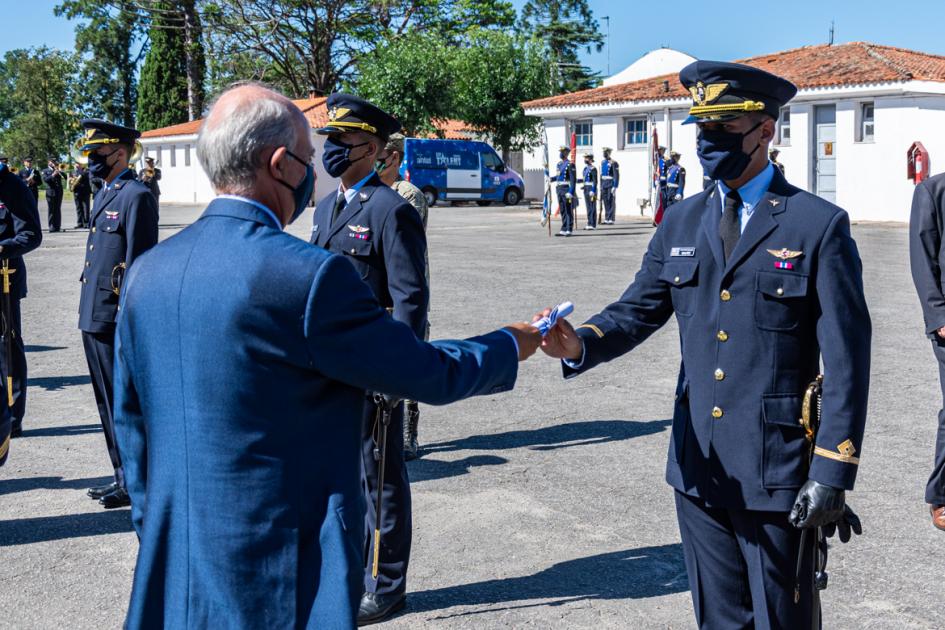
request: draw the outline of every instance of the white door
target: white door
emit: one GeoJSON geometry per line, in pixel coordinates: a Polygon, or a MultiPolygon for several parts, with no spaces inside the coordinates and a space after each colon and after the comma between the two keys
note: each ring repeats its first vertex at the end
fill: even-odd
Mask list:
{"type": "Polygon", "coordinates": [[[449,162],[447,166],[447,189],[445,199],[480,199],[482,191],[482,178],[479,151],[449,152],[449,162]]]}
{"type": "Polygon", "coordinates": [[[833,105],[815,106],[815,130],[816,138],[815,143],[814,170],[815,194],[832,203],[836,203],[836,151],[837,147],[836,136],[836,107],[833,105]]]}

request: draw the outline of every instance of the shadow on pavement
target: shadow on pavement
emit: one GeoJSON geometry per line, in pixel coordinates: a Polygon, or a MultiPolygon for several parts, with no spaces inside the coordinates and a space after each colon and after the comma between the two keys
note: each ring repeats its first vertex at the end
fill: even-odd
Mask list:
{"type": "Polygon", "coordinates": [[[94,486],[104,485],[114,480],[113,476],[108,476],[91,478],[69,479],[48,476],[50,477],[35,477],[12,479],[0,479],[0,495],[39,489],[49,489],[53,490],[68,489],[84,490],[94,486]]]}
{"type": "Polygon", "coordinates": [[[48,391],[57,391],[69,386],[86,385],[91,384],[91,377],[87,375],[67,376],[39,377],[29,378],[27,382],[28,387],[40,387],[48,391]]]}
{"type": "Polygon", "coordinates": [[[101,424],[87,424],[81,425],[60,426],[31,429],[24,429],[22,435],[24,438],[29,437],[49,437],[72,436],[101,432],[102,428],[101,424]]]}
{"type": "Polygon", "coordinates": [[[65,349],[67,348],[63,346],[33,345],[25,345],[25,352],[42,352],[53,351],[65,349]]]}
{"type": "Polygon", "coordinates": [[[603,554],[561,562],[532,575],[470,583],[409,594],[408,612],[422,612],[459,606],[487,606],[487,608],[437,617],[441,619],[509,609],[561,605],[572,601],[634,599],[653,597],[687,591],[688,587],[681,543],[647,547],[603,554]],[[497,608],[493,604],[536,599],[554,599],[558,601],[526,604],[497,608]]]}
{"type": "Polygon", "coordinates": [[[608,420],[582,421],[528,430],[519,430],[493,434],[471,436],[457,440],[429,444],[423,446],[423,453],[428,454],[461,450],[497,450],[527,447],[537,450],[554,450],[567,447],[591,445],[630,439],[661,432],[671,425],[671,419],[646,421],[608,420]]]}
{"type": "Polygon", "coordinates": [[[103,511],[96,512],[32,518],[14,519],[0,522],[0,547],[28,544],[73,538],[128,532],[133,530],[130,515],[130,509],[103,511]]]}
{"type": "Polygon", "coordinates": [[[411,483],[454,477],[468,474],[473,467],[500,465],[508,463],[507,459],[492,455],[475,455],[454,461],[446,461],[422,458],[414,460],[408,463],[409,476],[411,483]]]}

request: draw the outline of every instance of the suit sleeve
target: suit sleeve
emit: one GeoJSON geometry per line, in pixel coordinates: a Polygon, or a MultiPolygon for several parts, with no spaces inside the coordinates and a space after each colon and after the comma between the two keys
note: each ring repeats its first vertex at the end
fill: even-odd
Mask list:
{"type": "Polygon", "coordinates": [[[329,378],[363,389],[438,405],[451,403],[469,396],[500,393],[512,389],[517,377],[518,357],[513,338],[502,330],[462,341],[422,342],[408,326],[391,318],[379,304],[348,261],[339,256],[332,256],[318,272],[308,298],[304,324],[305,335],[313,367],[329,378]]]}
{"type": "Polygon", "coordinates": [[[562,362],[565,378],[569,378],[627,353],[644,341],[666,323],[673,312],[669,285],[660,279],[663,263],[662,228],[658,228],[645,253],[642,265],[633,282],[618,300],[577,328],[577,333],[584,343],[584,359],[577,368],[562,362]]]}
{"type": "Polygon", "coordinates": [[[612,167],[613,171],[612,172],[614,184],[613,186],[615,190],[619,185],[619,181],[620,177],[619,172],[619,165],[616,161],[612,161],[612,167]]]}
{"type": "Polygon", "coordinates": [[[426,280],[426,237],[419,214],[410,204],[404,201],[398,205],[387,217],[382,232],[383,255],[388,281],[388,290],[392,299],[394,318],[408,325],[421,340],[425,335],[429,297],[429,290],[426,280]]]}
{"type": "Polygon", "coordinates": [[[133,381],[134,367],[132,356],[133,348],[131,318],[126,315],[125,298],[129,292],[127,288],[133,283],[134,273],[131,272],[120,299],[121,305],[120,311],[123,315],[118,318],[115,341],[114,382],[114,417],[116,440],[122,462],[126,487],[131,499],[131,513],[133,525],[140,539],[146,505],[146,492],[148,461],[147,436],[145,421],[139,397],[133,381]]]}
{"type": "Polygon", "coordinates": [[[6,172],[0,179],[0,201],[6,205],[11,215],[13,224],[13,236],[7,239],[0,240],[0,244],[3,248],[2,256],[6,258],[21,256],[35,249],[42,243],[42,232],[39,215],[35,199],[25,184],[13,173],[6,172]]]}
{"type": "Polygon", "coordinates": [[[156,244],[158,240],[158,218],[157,203],[153,195],[149,192],[136,195],[135,203],[127,214],[126,237],[127,246],[125,258],[125,262],[129,268],[136,258],[156,244]]]}
{"type": "Polygon", "coordinates": [[[819,247],[816,286],[819,308],[816,331],[824,368],[822,420],[817,436],[809,477],[814,480],[833,487],[852,490],[856,476],[866,417],[870,372],[871,344],[871,322],[863,292],[862,266],[856,245],[850,234],[849,219],[845,212],[839,212],[831,222],[819,247]]]}
{"type": "Polygon", "coordinates": [[[573,163],[569,163],[568,168],[568,173],[569,193],[574,195],[576,190],[576,167],[573,163]]]}
{"type": "Polygon", "coordinates": [[[925,323],[925,332],[933,336],[937,330],[945,326],[945,298],[942,291],[942,271],[939,263],[942,245],[941,214],[941,198],[935,199],[926,181],[916,187],[913,198],[909,234],[911,271],[914,283],[922,309],[925,323]]]}

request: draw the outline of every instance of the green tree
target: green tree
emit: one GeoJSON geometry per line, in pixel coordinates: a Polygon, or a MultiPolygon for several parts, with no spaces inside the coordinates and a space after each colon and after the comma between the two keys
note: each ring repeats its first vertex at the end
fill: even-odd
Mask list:
{"type": "Polygon", "coordinates": [[[82,94],[83,114],[103,117],[125,125],[133,125],[137,101],[137,73],[140,62],[146,52],[143,42],[145,32],[142,17],[131,3],[122,1],[114,3],[109,0],[63,0],[54,10],[55,15],[79,21],[76,27],[76,50],[82,57],[78,86],[82,94]]]}
{"type": "Polygon", "coordinates": [[[174,2],[168,1],[154,5],[155,12],[150,22],[149,32],[150,46],[142,67],[138,89],[137,126],[142,131],[173,125],[188,120],[188,84],[184,30],[174,14],[170,13],[175,7],[174,2]]]}
{"type": "Polygon", "coordinates": [[[360,73],[356,87],[351,88],[386,111],[397,117],[403,126],[405,135],[423,135],[437,132],[433,120],[447,118],[451,112],[450,96],[453,79],[450,66],[451,51],[437,36],[420,33],[411,33],[377,48],[372,55],[363,57],[359,66],[360,73]]]}
{"type": "Polygon", "coordinates": [[[454,116],[469,124],[472,128],[487,135],[493,144],[501,149],[504,161],[508,160],[510,151],[526,149],[538,143],[540,132],[539,119],[525,115],[520,105],[524,101],[551,95],[551,88],[545,48],[541,42],[517,37],[501,32],[482,31],[472,38],[469,46],[454,57],[452,99],[454,116]]]}
{"type": "Polygon", "coordinates": [[[75,57],[62,52],[43,47],[29,50],[19,49],[6,52],[0,67],[0,101],[3,105],[0,126],[0,145],[4,152],[19,159],[31,155],[42,165],[49,156],[64,156],[79,132],[78,117],[72,106],[75,101],[75,95],[71,88],[77,68],[75,57]]]}
{"type": "Polygon", "coordinates": [[[583,47],[587,52],[602,50],[604,40],[587,0],[529,0],[523,8],[520,20],[521,30],[545,42],[551,54],[551,72],[555,75],[555,93],[578,91],[598,86],[600,76],[579,63],[578,52],[583,47]]]}

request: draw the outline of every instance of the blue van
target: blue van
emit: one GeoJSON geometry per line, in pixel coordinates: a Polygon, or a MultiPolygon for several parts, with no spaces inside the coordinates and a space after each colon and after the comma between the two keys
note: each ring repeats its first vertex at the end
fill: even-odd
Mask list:
{"type": "Polygon", "coordinates": [[[400,173],[402,178],[410,182],[422,190],[431,207],[438,200],[456,201],[461,200],[474,200],[482,207],[494,202],[501,202],[507,205],[515,205],[523,198],[524,182],[520,175],[505,165],[494,149],[485,142],[465,140],[426,139],[406,138],[405,143],[404,158],[400,173]]]}

